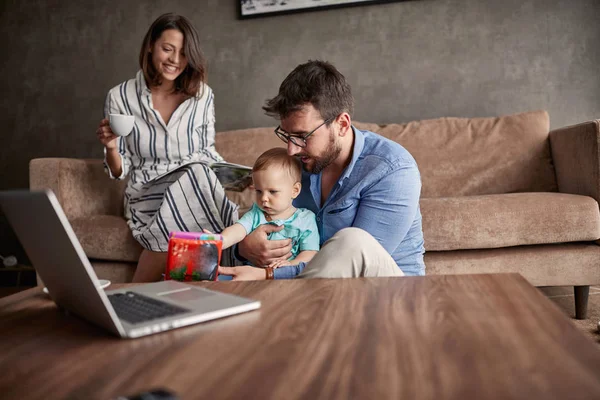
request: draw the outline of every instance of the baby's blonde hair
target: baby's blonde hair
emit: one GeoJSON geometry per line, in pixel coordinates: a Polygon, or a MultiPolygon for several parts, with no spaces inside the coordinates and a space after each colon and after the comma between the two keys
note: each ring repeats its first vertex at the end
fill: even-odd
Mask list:
{"type": "Polygon", "coordinates": [[[301,182],[302,168],[301,161],[296,157],[288,155],[286,148],[273,148],[266,151],[259,156],[254,164],[252,171],[254,172],[264,170],[270,167],[275,166],[285,168],[294,180],[294,182],[301,182]]]}

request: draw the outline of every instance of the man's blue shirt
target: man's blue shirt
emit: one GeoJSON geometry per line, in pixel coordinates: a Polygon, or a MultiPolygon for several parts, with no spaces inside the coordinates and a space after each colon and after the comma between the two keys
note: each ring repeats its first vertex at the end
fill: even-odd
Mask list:
{"type": "Polygon", "coordinates": [[[321,245],[341,229],[348,227],[358,227],[370,233],[392,256],[405,275],[425,275],[425,267],[423,259],[424,247],[422,228],[422,220],[419,205],[421,186],[420,174],[415,160],[407,150],[397,143],[369,131],[361,131],[353,127],[354,135],[354,143],[352,159],[332,189],[324,204],[321,204],[321,173],[315,174],[303,172],[301,194],[294,200],[294,206],[309,209],[315,213],[320,236],[321,245]]]}

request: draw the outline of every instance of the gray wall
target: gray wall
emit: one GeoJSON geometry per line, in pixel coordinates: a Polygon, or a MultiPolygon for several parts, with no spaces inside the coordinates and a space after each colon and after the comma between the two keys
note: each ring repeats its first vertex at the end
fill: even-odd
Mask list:
{"type": "Polygon", "coordinates": [[[200,31],[209,66],[209,82],[216,94],[217,130],[274,125],[274,121],[263,115],[260,108],[265,99],[274,95],[280,82],[294,66],[309,59],[330,59],[350,80],[356,99],[355,120],[383,123],[446,116],[492,116],[536,109],[548,109],[553,128],[600,117],[600,0],[427,0],[400,2],[238,21],[235,0],[125,1],[62,1],[4,0],[1,4],[0,28],[2,55],[0,96],[4,145],[0,155],[0,189],[28,187],[28,160],[46,156],[100,157],[102,153],[94,134],[102,112],[104,97],[109,88],[135,75],[139,45],[149,24],[162,12],[173,11],[190,17],[200,31]]]}

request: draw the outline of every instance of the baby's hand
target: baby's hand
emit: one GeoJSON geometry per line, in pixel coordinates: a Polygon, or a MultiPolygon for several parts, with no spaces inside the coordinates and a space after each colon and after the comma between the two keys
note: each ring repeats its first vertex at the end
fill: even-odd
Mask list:
{"type": "Polygon", "coordinates": [[[282,258],[274,261],[269,264],[268,267],[275,269],[279,267],[284,266],[291,265],[289,260],[282,258]]]}

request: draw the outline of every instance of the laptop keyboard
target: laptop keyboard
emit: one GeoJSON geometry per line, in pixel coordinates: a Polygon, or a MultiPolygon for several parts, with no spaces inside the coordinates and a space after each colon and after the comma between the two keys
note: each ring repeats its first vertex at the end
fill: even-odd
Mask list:
{"type": "Polygon", "coordinates": [[[145,322],[161,318],[167,317],[191,311],[190,310],[180,307],[133,292],[127,292],[107,295],[115,311],[119,318],[133,324],[145,322]]]}

